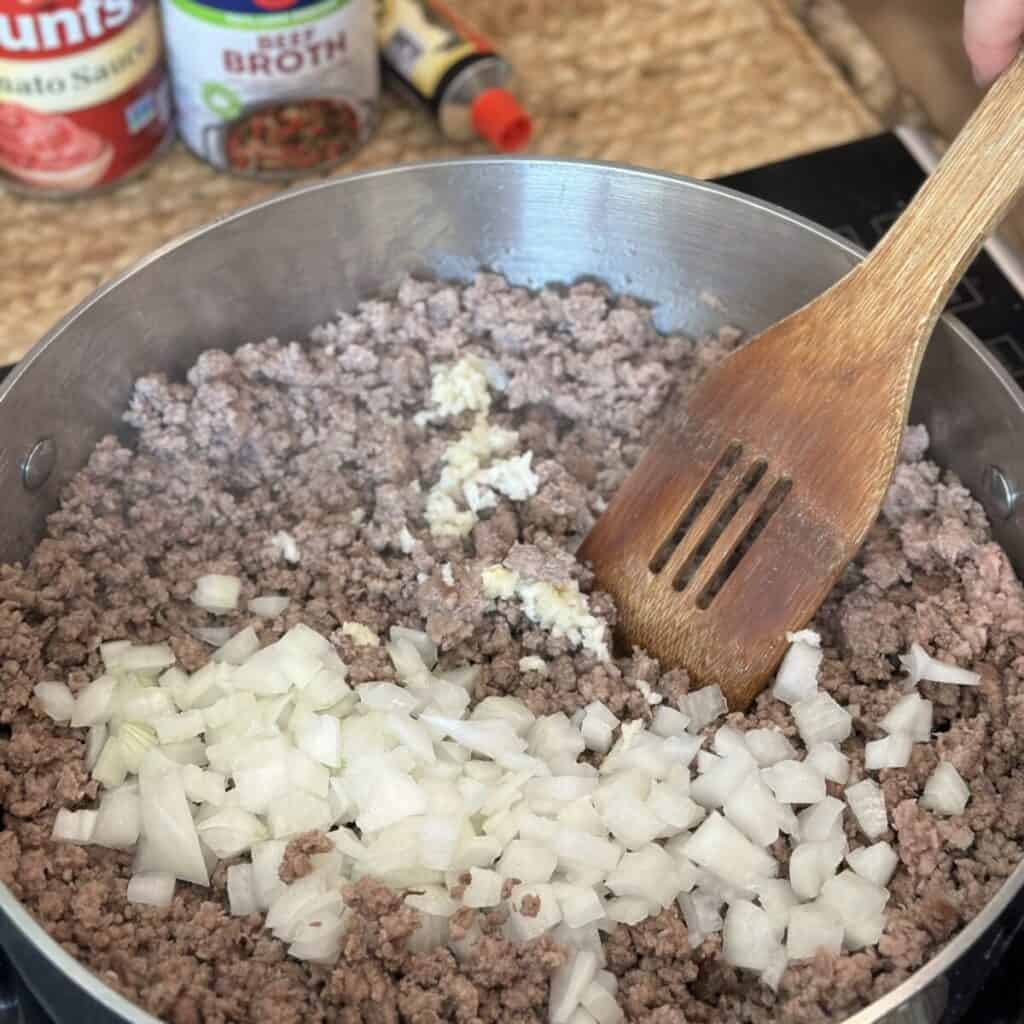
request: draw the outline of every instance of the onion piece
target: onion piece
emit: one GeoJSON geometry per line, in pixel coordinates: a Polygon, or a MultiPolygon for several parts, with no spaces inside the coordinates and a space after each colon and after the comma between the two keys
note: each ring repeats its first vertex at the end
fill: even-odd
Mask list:
{"type": "Polygon", "coordinates": [[[133,785],[111,790],[103,795],[96,816],[90,840],[97,845],[115,849],[128,849],[135,845],[139,838],[141,827],[141,811],[138,787],[133,785]]]}
{"type": "Polygon", "coordinates": [[[774,728],[761,728],[747,731],[744,736],[747,749],[761,767],[768,767],[784,760],[794,760],[798,757],[795,750],[785,735],[774,728]]]}
{"type": "Polygon", "coordinates": [[[884,928],[884,909],[889,897],[888,891],[875,885],[851,871],[845,871],[826,882],[822,889],[818,904],[842,922],[844,929],[844,948],[854,951],[877,943],[884,928]]]}
{"type": "Polygon", "coordinates": [[[578,950],[566,964],[556,969],[552,976],[549,1000],[549,1024],[567,1024],[580,1003],[584,992],[593,981],[599,966],[597,955],[591,951],[578,950]]]}
{"type": "Polygon", "coordinates": [[[741,831],[715,810],[697,829],[683,848],[686,855],[692,862],[716,874],[734,886],[744,888],[761,878],[775,877],[778,873],[778,864],[773,856],[752,843],[741,831]]]}
{"type": "Polygon", "coordinates": [[[157,746],[157,736],[154,730],[145,724],[140,723],[124,722],[119,726],[116,736],[119,746],[120,753],[127,771],[133,773],[139,773],[143,759],[148,752],[157,746]]]}
{"type": "Polygon", "coordinates": [[[57,813],[51,834],[51,839],[56,842],[64,842],[82,845],[88,845],[92,840],[97,816],[97,812],[93,810],[70,811],[61,807],[57,813]]]}
{"type": "Polygon", "coordinates": [[[663,704],[657,708],[652,719],[651,730],[654,734],[666,738],[672,736],[681,736],[685,734],[690,724],[689,716],[667,705],[663,704]]]}
{"type": "Polygon", "coordinates": [[[139,781],[140,804],[142,813],[142,832],[146,840],[141,870],[154,870],[169,873],[182,880],[205,886],[209,885],[209,874],[181,780],[179,768],[152,748],[145,755],[140,766],[139,781]]]}
{"type": "Polygon", "coordinates": [[[342,763],[342,748],[341,723],[331,715],[313,714],[300,725],[295,734],[295,742],[300,750],[316,761],[330,768],[339,769],[342,763]]]}
{"type": "Polygon", "coordinates": [[[687,926],[690,949],[694,950],[710,935],[722,930],[723,920],[719,912],[723,902],[720,896],[698,889],[690,893],[681,895],[676,899],[687,926]]]}
{"type": "Polygon", "coordinates": [[[980,681],[980,674],[932,658],[918,643],[913,643],[908,654],[900,657],[901,664],[908,674],[907,685],[912,687],[922,680],[966,686],[977,686],[980,681]]]}
{"type": "Polygon", "coordinates": [[[33,689],[33,693],[38,700],[44,713],[54,721],[60,723],[66,723],[70,721],[75,708],[75,698],[67,684],[51,681],[44,681],[37,684],[33,689]]]}
{"type": "Polygon", "coordinates": [[[237,607],[242,582],[238,577],[221,574],[206,574],[197,578],[191,600],[193,604],[211,613],[220,614],[230,612],[237,607]]]}
{"type": "Polygon", "coordinates": [[[717,718],[726,713],[728,709],[727,701],[718,685],[710,685],[688,693],[680,701],[680,710],[690,718],[688,729],[691,733],[699,733],[709,724],[717,718]]]}
{"type": "Polygon", "coordinates": [[[106,743],[108,732],[107,724],[99,724],[90,727],[86,740],[85,761],[87,770],[92,772],[106,743]]]}
{"type": "Polygon", "coordinates": [[[290,597],[278,595],[262,595],[252,598],[248,603],[248,610],[259,617],[271,619],[281,615],[290,606],[290,597]]]}
{"type": "Polygon", "coordinates": [[[721,758],[715,763],[709,765],[707,770],[691,783],[690,796],[695,802],[709,809],[722,807],[732,794],[744,786],[749,778],[756,776],[757,768],[756,763],[750,754],[744,750],[721,758]]]}
{"type": "Polygon", "coordinates": [[[279,871],[287,846],[287,840],[268,840],[254,845],[250,852],[253,892],[259,910],[266,910],[285,887],[285,883],[279,878],[279,871]]]}
{"type": "Polygon", "coordinates": [[[506,926],[507,932],[513,940],[522,943],[536,938],[555,927],[562,919],[561,910],[553,889],[550,885],[519,885],[513,889],[509,900],[510,912],[506,926]],[[523,900],[528,897],[535,897],[540,901],[537,913],[532,915],[523,913],[523,900]]]}
{"type": "Polygon", "coordinates": [[[846,855],[847,863],[857,874],[880,887],[887,886],[899,862],[898,855],[888,842],[878,842],[871,846],[850,851],[846,855]]]}
{"type": "Polygon", "coordinates": [[[793,705],[791,711],[802,739],[808,748],[822,742],[833,742],[838,743],[848,738],[852,730],[852,716],[827,693],[819,691],[812,696],[793,705]]]}
{"type": "Polygon", "coordinates": [[[219,648],[227,642],[231,636],[231,631],[230,627],[224,626],[217,626],[213,627],[205,626],[197,627],[186,627],[187,631],[197,639],[210,646],[219,648]]]}
{"type": "Polygon", "coordinates": [[[490,908],[500,905],[502,898],[501,893],[505,881],[504,877],[496,872],[479,866],[469,868],[470,882],[463,892],[463,902],[465,906],[473,908],[490,908]]]}
{"type": "Polygon", "coordinates": [[[223,774],[213,771],[206,771],[196,765],[190,764],[182,767],[182,780],[186,795],[192,803],[206,803],[218,806],[224,803],[226,791],[226,779],[223,774]]]}
{"type": "Polygon", "coordinates": [[[749,776],[728,798],[723,807],[725,817],[744,833],[750,840],[760,846],[769,846],[778,839],[780,816],[782,809],[770,790],[754,773],[749,776]]]}
{"type": "Polygon", "coordinates": [[[175,876],[169,873],[161,872],[141,872],[133,875],[127,885],[126,897],[128,902],[152,906],[159,908],[167,908],[172,904],[176,883],[175,876]]]}
{"type": "Polygon", "coordinates": [[[861,830],[870,841],[878,840],[888,827],[888,821],[884,795],[877,783],[869,779],[865,779],[845,790],[844,796],[861,830]]]}
{"type": "Polygon", "coordinates": [[[597,1024],[620,1024],[626,1017],[616,1001],[613,990],[611,993],[598,979],[597,975],[608,972],[597,972],[594,979],[583,992],[580,999],[581,1005],[591,1016],[597,1024]]]}
{"type": "Polygon", "coordinates": [[[84,727],[108,722],[113,714],[115,692],[118,680],[112,675],[103,675],[87,685],[77,696],[70,720],[71,727],[84,727]]]}
{"type": "Polygon", "coordinates": [[[864,764],[866,771],[873,771],[889,768],[903,768],[909,763],[912,751],[913,737],[906,733],[897,732],[882,738],[868,742],[865,747],[864,764]]]}
{"type": "Polygon", "coordinates": [[[947,761],[941,761],[927,780],[918,806],[942,815],[951,816],[959,815],[964,812],[970,796],[969,789],[953,764],[947,761]]]}
{"type": "Polygon", "coordinates": [[[825,799],[809,807],[798,815],[799,838],[801,842],[814,841],[823,841],[843,834],[842,819],[845,809],[843,803],[834,797],[826,796],[825,799]]]}
{"type": "Polygon", "coordinates": [[[299,792],[280,797],[271,802],[267,809],[266,820],[273,838],[284,838],[310,831],[324,831],[331,825],[331,813],[330,806],[326,799],[322,799],[307,793],[299,792]]]}
{"type": "Polygon", "coordinates": [[[114,664],[115,672],[124,673],[134,672],[155,674],[175,663],[176,657],[170,646],[166,643],[141,645],[131,645],[117,652],[114,664]]]}
{"type": "Polygon", "coordinates": [[[824,777],[810,764],[787,759],[760,771],[761,778],[772,791],[777,801],[788,804],[815,804],[824,800],[827,794],[824,777]]]}
{"type": "Polygon", "coordinates": [[[786,879],[764,879],[753,883],[751,887],[754,891],[761,906],[768,915],[773,925],[777,937],[780,941],[785,933],[792,908],[799,905],[800,901],[791,884],[786,879]]]}
{"type": "Polygon", "coordinates": [[[881,720],[879,725],[888,734],[904,733],[912,737],[915,742],[926,742],[930,741],[933,713],[933,703],[923,698],[915,692],[907,694],[898,701],[881,720]]]}
{"type": "Polygon", "coordinates": [[[107,788],[114,788],[124,783],[128,771],[121,745],[119,740],[115,735],[107,738],[94,766],[92,772],[92,778],[107,788]]]}
{"type": "Polygon", "coordinates": [[[255,885],[253,864],[242,863],[229,866],[226,875],[226,883],[230,913],[234,916],[246,916],[250,914],[257,913],[262,909],[255,885]]]}
{"type": "MultiPolygon", "coordinates": [[[[474,707],[470,717],[474,721],[503,721],[508,723],[518,736],[527,736],[536,721],[536,716],[520,701],[511,697],[488,696],[474,707]]],[[[572,735],[570,749],[578,744],[576,735],[572,735]]]]}
{"type": "Polygon", "coordinates": [[[840,752],[837,746],[833,743],[827,741],[814,744],[809,748],[805,762],[815,768],[828,780],[844,785],[848,780],[850,771],[848,758],[840,752]]]}
{"type": "Polygon", "coordinates": [[[225,859],[236,856],[248,850],[255,844],[267,839],[267,829],[258,817],[238,807],[227,806],[214,809],[214,813],[197,823],[196,829],[203,843],[221,859],[225,859]]]}
{"type": "Polygon", "coordinates": [[[811,903],[793,908],[790,913],[786,943],[787,955],[790,960],[799,960],[813,958],[820,951],[833,955],[839,955],[842,947],[844,930],[843,925],[835,916],[822,906],[811,903]]]}
{"type": "Polygon", "coordinates": [[[154,719],[153,723],[158,739],[161,744],[182,742],[201,735],[206,729],[203,713],[198,710],[191,710],[180,714],[163,716],[154,719]]]}
{"type": "Polygon", "coordinates": [[[801,899],[810,900],[817,898],[825,883],[834,876],[846,850],[845,836],[822,841],[802,842],[791,853],[789,864],[789,877],[793,890],[801,899]]]}
{"type": "Polygon", "coordinates": [[[630,926],[638,924],[650,916],[650,910],[646,900],[638,897],[619,897],[606,900],[605,907],[608,918],[612,921],[630,926]]]}
{"type": "Polygon", "coordinates": [[[213,655],[212,660],[216,662],[222,662],[232,665],[242,665],[260,649],[259,639],[255,630],[251,625],[227,638],[213,655]]]}
{"type": "Polygon", "coordinates": [[[777,699],[791,705],[812,698],[818,688],[817,677],[823,657],[818,635],[808,630],[792,636],[790,646],[787,650],[780,665],[771,694],[777,699]]]}
{"type": "Polygon", "coordinates": [[[772,922],[767,913],[750,901],[741,900],[735,902],[729,907],[724,921],[722,955],[726,962],[738,967],[761,971],[768,967],[780,945],[772,922]]]}

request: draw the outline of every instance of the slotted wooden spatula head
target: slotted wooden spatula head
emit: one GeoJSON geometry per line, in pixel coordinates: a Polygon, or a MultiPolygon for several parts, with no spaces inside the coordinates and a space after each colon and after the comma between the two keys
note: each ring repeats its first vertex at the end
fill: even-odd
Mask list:
{"type": "Polygon", "coordinates": [[[1024,181],[1024,72],[1019,59],[989,94],[917,197],[869,258],[818,299],[762,334],[712,372],[659,436],[615,496],[581,547],[579,558],[593,565],[598,585],[615,598],[619,613],[619,639],[690,673],[695,685],[719,683],[733,708],[745,708],[768,680],[786,647],[786,633],[805,626],[858,548],[878,513],[893,471],[922,355],[949,293],[1024,181]]]}

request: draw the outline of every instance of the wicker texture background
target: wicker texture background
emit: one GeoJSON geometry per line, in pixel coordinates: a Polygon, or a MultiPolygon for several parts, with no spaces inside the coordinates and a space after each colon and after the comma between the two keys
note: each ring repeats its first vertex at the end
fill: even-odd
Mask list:
{"type": "MultiPolygon", "coordinates": [[[[458,9],[488,31],[519,72],[518,94],[535,119],[534,153],[621,161],[707,178],[870,134],[880,125],[781,0],[489,0],[459,0],[458,9]]],[[[0,192],[0,223],[4,224],[0,260],[0,363],[13,362],[67,310],[113,274],[181,233],[269,195],[275,187],[215,173],[178,146],[145,176],[105,196],[72,202],[30,201],[0,192]]],[[[446,145],[425,117],[385,97],[379,127],[367,148],[337,172],[484,150],[446,145]]]]}

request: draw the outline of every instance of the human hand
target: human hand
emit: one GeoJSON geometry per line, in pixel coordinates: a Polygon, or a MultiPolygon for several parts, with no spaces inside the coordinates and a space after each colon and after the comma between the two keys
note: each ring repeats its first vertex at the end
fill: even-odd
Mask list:
{"type": "Polygon", "coordinates": [[[965,0],[964,17],[964,43],[977,82],[981,85],[988,85],[1008,66],[1021,48],[1021,39],[1024,32],[1024,0],[965,0]]]}

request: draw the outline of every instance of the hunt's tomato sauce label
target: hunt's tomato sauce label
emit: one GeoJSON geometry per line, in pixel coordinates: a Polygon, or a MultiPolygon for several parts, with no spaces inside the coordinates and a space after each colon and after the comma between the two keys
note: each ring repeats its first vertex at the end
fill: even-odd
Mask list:
{"type": "Polygon", "coordinates": [[[6,175],[10,184],[23,190],[60,196],[83,193],[115,182],[142,167],[168,141],[172,131],[158,12],[153,0],[0,0],[0,175],[6,175]]]}
{"type": "Polygon", "coordinates": [[[364,142],[373,126],[379,94],[379,66],[376,46],[373,0],[161,0],[179,133],[191,150],[218,168],[254,177],[285,178],[325,169],[346,159],[364,142]]]}

